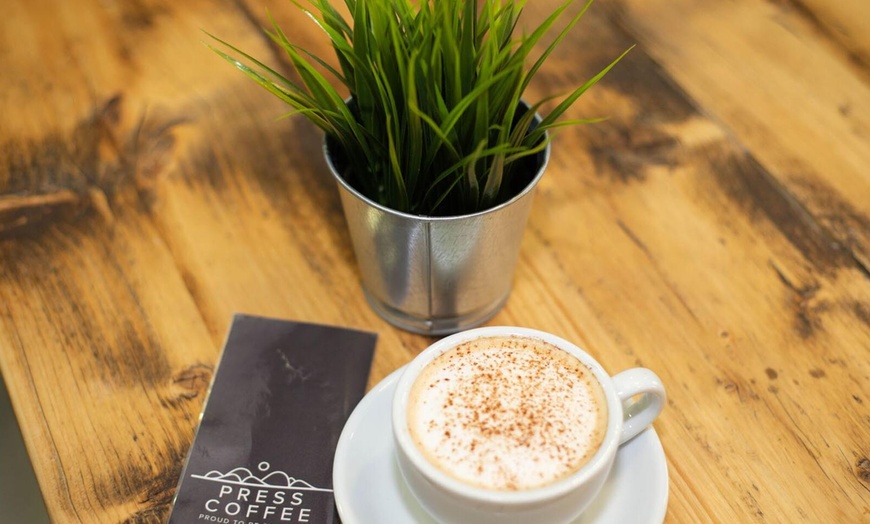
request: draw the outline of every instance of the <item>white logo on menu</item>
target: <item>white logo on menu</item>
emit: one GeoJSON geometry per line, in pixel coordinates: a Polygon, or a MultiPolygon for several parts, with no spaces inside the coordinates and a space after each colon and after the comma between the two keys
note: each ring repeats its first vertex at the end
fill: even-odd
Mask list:
{"type": "MultiPolygon", "coordinates": [[[[315,487],[303,480],[294,478],[281,471],[274,471],[260,479],[248,469],[241,466],[226,473],[221,473],[215,469],[203,475],[190,475],[195,478],[228,484],[264,488],[272,487],[277,488],[310,491],[332,492],[332,489],[315,487]]],[[[261,462],[258,466],[259,471],[266,472],[270,466],[268,462],[261,462]]]]}
{"type": "Polygon", "coordinates": [[[294,478],[281,471],[273,471],[266,474],[270,467],[269,462],[262,462],[257,466],[263,477],[259,477],[246,468],[238,467],[226,473],[214,470],[202,475],[191,475],[191,477],[220,484],[219,492],[212,498],[206,501],[197,519],[222,524],[271,524],[275,522],[287,523],[291,522],[308,523],[313,516],[311,508],[305,507],[304,492],[323,492],[332,493],[332,489],[315,487],[303,480],[294,478]]]}

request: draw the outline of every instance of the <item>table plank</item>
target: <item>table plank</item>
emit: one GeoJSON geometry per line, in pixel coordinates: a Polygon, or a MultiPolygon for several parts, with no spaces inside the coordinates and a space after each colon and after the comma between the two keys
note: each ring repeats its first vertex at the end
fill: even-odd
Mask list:
{"type": "MultiPolygon", "coordinates": [[[[118,5],[106,10],[100,2],[57,5],[39,1],[11,6],[2,34],[18,45],[3,45],[2,68],[16,73],[0,78],[4,123],[0,130],[0,297],[0,364],[53,522],[154,522],[165,518],[220,347],[187,287],[184,275],[153,217],[161,181],[168,177],[187,144],[181,124],[192,117],[187,107],[201,96],[196,87],[217,76],[207,68],[191,76],[189,64],[209,53],[199,42],[198,24],[210,17],[210,6],[189,4],[189,12],[170,11],[168,6],[118,5]],[[147,67],[152,60],[163,67],[147,67]]],[[[232,28],[231,19],[216,17],[211,22],[232,28]]]]}
{"type": "MultiPolygon", "coordinates": [[[[378,330],[382,343],[402,348],[403,341],[420,339],[391,329],[365,303],[337,191],[320,154],[322,135],[310,125],[297,119],[275,122],[275,116],[285,111],[267,95],[241,77],[207,100],[194,150],[178,164],[178,168],[164,184],[154,211],[155,219],[215,340],[223,336],[233,313],[237,312],[378,330]]],[[[413,356],[402,352],[377,352],[371,385],[413,356]]],[[[418,341],[418,350],[426,344],[418,341]]]]}
{"type": "Polygon", "coordinates": [[[789,10],[793,9],[806,19],[809,24],[815,25],[825,38],[830,39],[847,54],[847,59],[855,64],[856,68],[860,69],[866,80],[870,61],[870,3],[860,0],[842,0],[835,2],[830,2],[822,0],[799,0],[785,4],[785,9],[789,10]]]}
{"type": "Polygon", "coordinates": [[[848,15],[856,21],[851,26],[862,26],[868,21],[858,15],[867,9],[866,2],[836,2],[837,7],[822,8],[815,2],[804,3],[805,9],[791,9],[791,3],[741,1],[715,4],[690,0],[674,2],[642,2],[627,0],[619,3],[622,24],[701,107],[722,122],[791,195],[803,206],[833,238],[856,257],[866,270],[870,266],[870,150],[867,146],[870,127],[870,73],[867,62],[854,61],[856,49],[870,47],[870,33],[851,32],[845,45],[818,29],[816,21],[822,19],[826,25],[837,24],[848,15]]]}
{"type": "Polygon", "coordinates": [[[105,521],[123,521],[135,515],[145,516],[170,501],[186,450],[190,445],[217,352],[167,250],[149,224],[118,216],[110,231],[81,224],[56,226],[38,238],[5,243],[0,254],[0,279],[3,283],[0,322],[3,351],[0,356],[5,382],[15,394],[12,402],[26,434],[26,442],[52,519],[61,522],[71,521],[92,522],[95,515],[105,521]]]}

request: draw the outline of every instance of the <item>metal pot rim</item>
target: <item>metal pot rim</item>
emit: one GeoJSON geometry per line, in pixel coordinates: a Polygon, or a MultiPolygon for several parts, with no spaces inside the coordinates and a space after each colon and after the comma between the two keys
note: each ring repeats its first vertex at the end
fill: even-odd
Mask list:
{"type": "MultiPolygon", "coordinates": [[[[550,159],[551,145],[548,141],[542,153],[543,157],[538,164],[538,169],[532,180],[520,191],[510,199],[500,204],[477,212],[460,215],[439,216],[419,215],[402,212],[375,202],[361,193],[347,182],[336,169],[329,147],[330,137],[325,135],[323,141],[322,150],[330,171],[334,178],[351,194],[368,205],[389,214],[411,220],[416,220],[424,222],[447,222],[477,217],[496,212],[508,206],[521,199],[534,189],[546,170],[550,159]]],[[[535,119],[540,121],[540,116],[536,115],[535,119]]]]}

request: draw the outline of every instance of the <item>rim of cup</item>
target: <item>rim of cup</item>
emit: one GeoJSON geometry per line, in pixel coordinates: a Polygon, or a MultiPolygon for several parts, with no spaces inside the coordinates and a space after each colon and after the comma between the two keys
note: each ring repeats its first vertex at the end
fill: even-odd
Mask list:
{"type": "Polygon", "coordinates": [[[435,484],[457,496],[468,499],[481,500],[496,504],[521,505],[557,498],[576,489],[611,463],[619,443],[623,413],[610,376],[594,358],[578,346],[556,335],[535,329],[509,326],[489,326],[460,332],[437,341],[424,350],[406,366],[398,382],[392,408],[393,435],[405,455],[419,472],[435,484]],[[491,490],[470,485],[452,477],[429,462],[413,441],[408,427],[407,414],[409,392],[419,372],[435,358],[449,349],[462,343],[479,338],[510,335],[541,339],[575,356],[592,371],[604,390],[608,410],[607,429],[602,444],[590,460],[574,473],[546,485],[525,490],[509,491],[491,490]]]}

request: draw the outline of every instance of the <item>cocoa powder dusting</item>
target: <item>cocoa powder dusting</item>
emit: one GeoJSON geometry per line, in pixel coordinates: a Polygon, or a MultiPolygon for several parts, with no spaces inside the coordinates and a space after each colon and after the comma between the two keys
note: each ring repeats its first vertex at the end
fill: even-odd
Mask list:
{"type": "Polygon", "coordinates": [[[439,468],[465,482],[481,487],[499,490],[528,489],[553,482],[577,470],[594,454],[601,442],[606,424],[606,406],[600,384],[578,359],[542,341],[518,337],[493,337],[471,341],[436,358],[419,377],[412,397],[417,399],[409,413],[412,435],[424,454],[439,468]]]}

